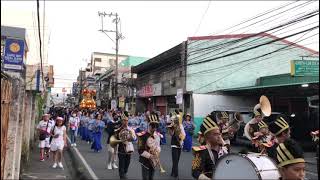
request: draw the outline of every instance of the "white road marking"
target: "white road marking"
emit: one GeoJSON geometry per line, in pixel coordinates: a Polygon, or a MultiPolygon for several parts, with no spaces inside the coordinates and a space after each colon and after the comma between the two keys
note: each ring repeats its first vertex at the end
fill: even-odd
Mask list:
{"type": "MultiPolygon", "coordinates": [[[[77,154],[81,160],[85,167],[88,171],[92,178],[92,179],[97,180],[98,180],[98,178],[94,172],[86,161],[77,148],[73,146],[74,149],[77,154]]],[[[70,144],[71,144],[71,141],[67,135],[67,138],[70,144]]]]}

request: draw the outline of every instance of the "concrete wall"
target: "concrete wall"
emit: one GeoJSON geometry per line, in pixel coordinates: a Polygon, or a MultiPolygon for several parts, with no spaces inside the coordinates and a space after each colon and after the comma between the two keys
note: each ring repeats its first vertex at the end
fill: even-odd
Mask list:
{"type": "Polygon", "coordinates": [[[22,84],[23,82],[20,78],[16,77],[14,77],[12,81],[12,86],[14,87],[12,93],[12,100],[10,109],[10,113],[8,129],[7,144],[7,150],[5,159],[4,176],[3,174],[4,179],[19,179],[20,166],[22,138],[23,120],[24,119],[21,119],[23,115],[21,111],[22,111],[24,107],[23,106],[24,99],[23,95],[24,95],[23,91],[24,89],[22,84]]]}
{"type": "MultiPolygon", "coordinates": [[[[222,58],[199,64],[191,65],[187,66],[187,82],[186,87],[187,91],[193,91],[193,93],[205,93],[212,92],[224,89],[253,86],[256,84],[256,79],[260,77],[267,76],[290,73],[290,60],[301,60],[301,56],[305,56],[310,55],[315,56],[319,56],[319,54],[315,54],[314,51],[307,50],[300,47],[293,46],[289,48],[279,51],[268,56],[257,58],[256,57],[266,54],[287,46],[289,45],[281,41],[259,47],[248,51],[222,58]]],[[[198,61],[208,60],[246,49],[253,46],[274,40],[268,36],[263,37],[257,37],[244,40],[239,43],[232,43],[219,49],[201,50],[198,49],[211,47],[220,44],[229,42],[240,38],[225,38],[205,40],[192,40],[188,41],[188,56],[187,60],[188,64],[198,61]],[[243,44],[247,42],[247,46],[243,44]]]]}

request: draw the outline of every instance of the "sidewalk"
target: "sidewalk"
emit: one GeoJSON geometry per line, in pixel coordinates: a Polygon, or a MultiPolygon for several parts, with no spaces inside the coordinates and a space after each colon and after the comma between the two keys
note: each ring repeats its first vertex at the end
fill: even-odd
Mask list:
{"type": "Polygon", "coordinates": [[[58,167],[56,169],[52,168],[53,163],[53,159],[52,154],[50,154],[50,158],[42,162],[39,159],[39,154],[38,141],[35,146],[31,152],[30,153],[30,163],[29,161],[28,167],[24,167],[20,175],[20,179],[72,179],[71,174],[66,163],[66,161],[70,161],[66,155],[66,152],[64,152],[64,155],[62,163],[63,163],[64,169],[62,169],[58,167]]]}

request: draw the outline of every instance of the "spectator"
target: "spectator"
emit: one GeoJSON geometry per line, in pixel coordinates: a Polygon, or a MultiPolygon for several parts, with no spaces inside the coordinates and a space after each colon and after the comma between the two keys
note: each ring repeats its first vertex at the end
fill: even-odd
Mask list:
{"type": "Polygon", "coordinates": [[[167,144],[166,143],[166,125],[167,125],[166,121],[163,114],[162,116],[161,114],[160,118],[159,131],[161,135],[162,133],[162,136],[160,140],[160,144],[163,145],[167,144]]]}
{"type": "Polygon", "coordinates": [[[57,117],[56,120],[56,126],[54,126],[52,133],[53,138],[51,144],[51,150],[53,154],[54,162],[53,166],[51,167],[56,168],[58,164],[59,168],[63,168],[62,161],[63,152],[63,148],[67,146],[66,135],[66,128],[63,124],[63,118],[61,117],[57,117]]]}
{"type": "Polygon", "coordinates": [[[44,161],[44,156],[45,152],[47,154],[47,158],[49,158],[48,153],[50,146],[50,142],[49,144],[50,135],[49,137],[52,127],[52,125],[54,125],[49,122],[49,114],[44,114],[42,117],[42,119],[37,126],[37,130],[39,131],[39,137],[40,143],[39,141],[40,155],[40,161],[44,161]]]}
{"type": "Polygon", "coordinates": [[[69,122],[68,127],[70,135],[71,141],[71,146],[76,146],[76,131],[78,124],[79,121],[75,110],[74,112],[73,110],[72,117],[69,118],[69,122]]]}
{"type": "Polygon", "coordinates": [[[191,151],[192,143],[192,137],[194,132],[195,126],[192,121],[191,119],[191,115],[189,113],[186,115],[186,119],[183,122],[183,126],[186,133],[186,136],[184,140],[183,147],[183,151],[189,152],[191,151]]]}

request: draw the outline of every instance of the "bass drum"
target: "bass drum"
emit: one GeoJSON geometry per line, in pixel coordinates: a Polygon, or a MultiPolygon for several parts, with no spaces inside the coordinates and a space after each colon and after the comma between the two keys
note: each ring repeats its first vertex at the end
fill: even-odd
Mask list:
{"type": "Polygon", "coordinates": [[[273,180],[277,180],[280,178],[280,174],[276,165],[272,159],[266,155],[262,155],[254,153],[255,154],[238,155],[240,154],[230,154],[223,156],[217,161],[216,168],[213,178],[214,180],[223,179],[246,179],[273,180]]]}

